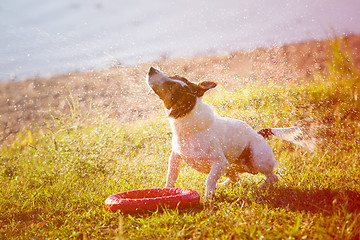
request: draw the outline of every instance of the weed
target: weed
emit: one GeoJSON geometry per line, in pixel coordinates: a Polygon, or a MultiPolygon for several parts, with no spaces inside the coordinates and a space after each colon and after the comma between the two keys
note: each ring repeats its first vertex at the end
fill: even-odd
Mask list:
{"type": "MultiPolygon", "coordinates": [[[[358,98],[358,75],[352,66],[347,53],[340,52],[338,42],[333,42],[333,57],[330,61],[329,74],[303,84],[290,84],[282,85],[273,83],[269,86],[254,85],[238,90],[229,91],[224,89],[205,99],[221,115],[242,119],[256,128],[292,126],[298,124],[316,139],[317,148],[312,152],[275,140],[269,142],[279,163],[278,173],[281,177],[280,183],[270,189],[258,189],[259,183],[263,180],[262,176],[244,174],[239,182],[218,190],[216,199],[187,210],[168,209],[161,213],[157,212],[143,215],[123,215],[106,211],[103,202],[109,195],[126,190],[164,186],[167,167],[167,160],[171,146],[170,130],[166,119],[152,119],[126,125],[119,125],[106,118],[107,114],[91,107],[89,111],[83,112],[75,98],[69,95],[70,115],[53,111],[54,128],[40,133],[21,132],[10,146],[1,152],[0,175],[0,228],[1,238],[71,239],[150,239],[317,239],[358,239],[360,231],[360,182],[358,98]]],[[[185,165],[175,186],[194,189],[203,195],[206,176],[185,165]]]]}

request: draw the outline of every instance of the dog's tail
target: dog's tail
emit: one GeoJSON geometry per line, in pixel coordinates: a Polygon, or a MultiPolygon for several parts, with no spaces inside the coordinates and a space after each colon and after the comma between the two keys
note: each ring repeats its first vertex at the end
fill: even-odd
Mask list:
{"type": "Polygon", "coordinates": [[[308,149],[310,150],[314,150],[315,149],[315,145],[314,140],[304,135],[300,128],[295,126],[296,127],[280,128],[269,128],[260,130],[258,133],[266,139],[270,137],[271,136],[273,136],[280,139],[291,142],[298,145],[308,149]]]}

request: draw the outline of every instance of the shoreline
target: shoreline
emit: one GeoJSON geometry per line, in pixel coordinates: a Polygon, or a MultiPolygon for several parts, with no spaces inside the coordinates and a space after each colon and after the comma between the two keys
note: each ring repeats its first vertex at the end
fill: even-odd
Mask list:
{"type": "MultiPolygon", "coordinates": [[[[255,81],[265,83],[270,81],[275,82],[299,81],[311,79],[314,72],[326,72],[326,63],[329,56],[329,40],[297,43],[271,48],[261,48],[248,52],[234,52],[226,55],[202,56],[180,59],[162,60],[131,66],[115,66],[104,70],[83,72],[74,72],[46,78],[33,78],[17,82],[0,82],[0,144],[8,143],[22,129],[36,129],[45,126],[44,121],[51,119],[50,113],[52,108],[64,113],[70,113],[67,97],[71,94],[79,100],[80,106],[86,111],[91,103],[102,112],[112,105],[109,117],[121,123],[126,123],[154,116],[162,111],[162,107],[156,96],[147,94],[149,90],[144,80],[149,66],[155,66],[171,76],[177,74],[195,82],[209,80],[217,82],[221,86],[227,88],[238,87],[255,81]]],[[[348,43],[356,67],[360,71],[360,35],[353,35],[345,38],[348,43]]]]}

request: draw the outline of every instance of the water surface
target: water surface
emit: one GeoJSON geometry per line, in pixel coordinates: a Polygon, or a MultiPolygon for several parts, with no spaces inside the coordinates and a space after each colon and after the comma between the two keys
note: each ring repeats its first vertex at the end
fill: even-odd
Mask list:
{"type": "Polygon", "coordinates": [[[130,1],[112,0],[60,0],[1,0],[0,5],[0,81],[19,80],[35,76],[47,76],[74,71],[82,71],[105,68],[115,64],[135,64],[165,58],[189,57],[201,54],[219,54],[239,50],[251,50],[258,47],[266,47],[316,39],[325,39],[334,35],[360,33],[360,0],[294,0],[290,1],[278,0],[220,0],[214,1],[192,0],[171,1],[165,0],[134,0],[130,1]]]}

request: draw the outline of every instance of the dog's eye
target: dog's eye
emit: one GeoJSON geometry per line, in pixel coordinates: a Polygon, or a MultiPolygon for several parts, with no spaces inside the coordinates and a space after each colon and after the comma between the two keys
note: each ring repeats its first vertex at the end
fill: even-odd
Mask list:
{"type": "Polygon", "coordinates": [[[176,82],[166,82],[164,86],[170,91],[174,91],[178,89],[182,89],[187,88],[189,87],[185,85],[186,86],[183,86],[176,82]]]}
{"type": "Polygon", "coordinates": [[[170,91],[172,91],[173,87],[173,83],[171,82],[165,82],[164,86],[170,91]]]}

